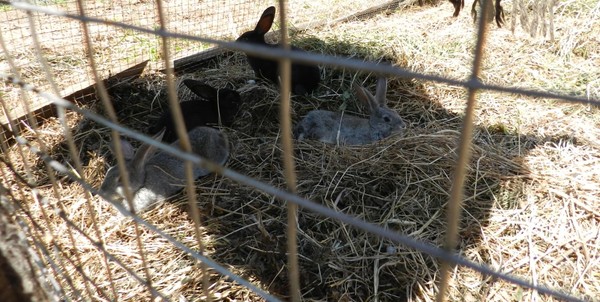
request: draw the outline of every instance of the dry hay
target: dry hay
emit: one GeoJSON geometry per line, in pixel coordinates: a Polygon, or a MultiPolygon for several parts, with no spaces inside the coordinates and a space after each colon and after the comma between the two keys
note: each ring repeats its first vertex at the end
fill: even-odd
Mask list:
{"type": "MultiPolygon", "coordinates": [[[[457,132],[440,129],[434,132],[410,132],[401,138],[392,138],[369,148],[338,148],[303,142],[297,146],[298,194],[336,210],[436,245],[442,244],[446,229],[444,209],[448,196],[457,132]]],[[[384,300],[405,299],[417,283],[423,285],[432,280],[437,263],[429,257],[338,222],[307,211],[302,211],[299,220],[299,248],[302,282],[306,298],[334,300],[344,299],[367,300],[377,295],[384,300]]],[[[234,219],[221,220],[225,228],[242,234],[227,245],[227,249],[241,253],[237,264],[252,267],[270,267],[275,272],[285,260],[285,204],[249,188],[232,186],[245,199],[225,200],[224,205],[216,204],[226,213],[233,215],[234,219]],[[243,260],[259,258],[255,264],[243,260]],[[257,225],[248,229],[251,222],[257,225]]],[[[485,224],[496,194],[500,191],[500,180],[516,172],[519,166],[485,148],[475,147],[475,161],[470,167],[464,218],[461,231],[462,247],[478,243],[480,226],[485,224]]],[[[284,186],[279,160],[281,151],[271,143],[258,141],[245,150],[235,150],[243,155],[243,160],[229,166],[280,187],[284,186]],[[256,168],[255,163],[264,163],[256,168]]],[[[284,284],[285,276],[282,271],[280,284],[284,284]]]]}
{"type": "MultiPolygon", "coordinates": [[[[458,248],[467,258],[589,298],[596,298],[600,280],[593,268],[598,266],[599,176],[596,168],[600,160],[597,143],[598,109],[486,92],[482,93],[466,187],[458,248]]],[[[405,133],[366,147],[335,147],[308,140],[295,145],[299,195],[326,206],[435,245],[441,245],[445,234],[445,208],[448,197],[464,104],[463,89],[440,84],[391,79],[388,100],[409,125],[405,133]]],[[[306,210],[299,210],[299,257],[304,298],[308,300],[372,300],[395,301],[406,298],[428,302],[436,295],[437,260],[306,210]]],[[[269,195],[220,177],[212,176],[197,181],[202,221],[202,239],[209,256],[273,294],[286,298],[287,292],[285,203],[269,195]]],[[[424,35],[440,44],[418,42],[419,28],[428,26],[415,20],[435,20],[416,8],[411,12],[398,12],[323,30],[312,37],[296,36],[299,45],[322,52],[377,60],[382,58],[419,71],[439,70],[461,79],[468,73],[468,34],[452,35],[457,26],[470,28],[468,17],[449,26],[446,21],[431,21],[436,31],[424,35]],[[397,30],[404,24],[414,21],[413,34],[397,30]],[[334,31],[343,32],[348,40],[332,38],[334,31]],[[388,39],[386,33],[401,36],[403,40],[388,39]],[[365,28],[375,33],[372,38],[364,34],[365,28]]],[[[225,54],[193,75],[217,87],[237,87],[244,101],[236,123],[226,131],[233,145],[228,167],[280,188],[285,188],[281,162],[278,93],[268,82],[247,83],[252,74],[241,54],[225,54]]],[[[92,198],[92,209],[87,209],[82,188],[61,176],[60,201],[70,219],[93,235],[90,210],[96,213],[107,249],[143,278],[144,274],[136,245],[134,226],[128,222],[114,224],[115,210],[92,198]]],[[[203,296],[201,268],[192,259],[155,234],[142,228],[142,237],[153,286],[175,299],[201,300],[203,296]]],[[[122,123],[143,133],[166,105],[163,75],[150,73],[132,83],[111,83],[110,92],[122,123]]],[[[374,76],[329,68],[323,70],[324,83],[313,96],[293,98],[292,118],[296,121],[313,108],[344,109],[359,116],[363,111],[349,89],[354,81],[374,90],[374,76]]],[[[69,119],[84,167],[83,176],[96,187],[100,184],[107,164],[114,162],[108,151],[109,129],[70,113],[69,119]]],[[[455,269],[448,300],[473,300],[502,301],[528,298],[553,300],[460,267],[455,269]]],[[[109,278],[100,253],[81,235],[72,244],[67,227],[55,212],[48,211],[49,224],[36,235],[60,246],[66,255],[81,254],[84,272],[94,280],[110,296],[109,278]]],[[[185,192],[142,216],[191,248],[197,249],[191,220],[185,209],[185,192]]],[[[483,80],[505,84],[510,81],[545,89],[568,68],[561,65],[535,79],[507,67],[510,58],[501,55],[487,61],[483,80]]],[[[211,271],[209,277],[212,292],[218,300],[262,300],[246,289],[211,271]]],[[[109,266],[121,300],[149,299],[150,294],[112,261],[109,266]]],[[[52,156],[62,162],[72,162],[60,135],[57,121],[49,121],[40,132],[52,156]]],[[[530,42],[514,39],[518,45],[502,44],[493,36],[488,46],[499,55],[509,47],[535,54],[530,42]]],[[[34,163],[38,183],[49,183],[40,161],[31,155],[26,162],[34,163]]],[[[48,186],[41,188],[49,205],[59,205],[48,186]]],[[[32,200],[26,206],[40,220],[41,204],[32,200]]],[[[560,89],[577,89],[573,76],[560,83],[560,89]]],[[[86,292],[81,278],[75,279],[77,289],[86,292]]],[[[557,42],[548,56],[557,54],[561,42],[557,42]]],[[[20,158],[11,151],[10,161],[17,164],[20,158]]],[[[67,265],[72,276],[78,276],[73,266],[67,265]]],[[[92,104],[93,109],[102,112],[102,105],[92,104]]],[[[12,190],[17,191],[14,180],[10,180],[12,190]]],[[[527,53],[518,52],[518,58],[525,58],[527,53]]]]}
{"type": "MultiPolygon", "coordinates": [[[[309,141],[298,143],[295,154],[300,195],[334,209],[437,245],[441,244],[445,231],[444,207],[447,200],[458,137],[459,118],[426,101],[402,102],[411,89],[421,88],[407,81],[391,80],[388,100],[412,124],[405,134],[368,147],[337,147],[309,141]]],[[[421,286],[433,280],[437,262],[429,257],[311,212],[301,210],[299,220],[299,250],[303,291],[307,299],[351,299],[366,300],[376,295],[389,300],[410,295],[417,284],[421,286]]],[[[207,252],[216,260],[281,297],[287,294],[285,239],[286,204],[252,188],[218,177],[208,177],[198,181],[203,224],[202,232],[207,252]]],[[[286,187],[280,160],[278,114],[278,92],[266,83],[243,85],[249,73],[240,54],[223,57],[194,76],[216,86],[240,87],[244,103],[233,129],[224,129],[233,144],[229,168],[281,188],[286,187]]],[[[495,196],[501,189],[501,180],[519,174],[520,165],[504,157],[491,146],[483,143],[473,146],[474,158],[470,166],[461,247],[475,244],[479,239],[479,225],[485,224],[495,196]]],[[[154,285],[164,293],[193,297],[201,297],[201,270],[189,257],[152,232],[142,231],[142,238],[154,285]]],[[[123,124],[144,132],[166,103],[162,76],[151,74],[132,83],[114,83],[109,90],[123,124]]],[[[75,139],[86,167],[83,176],[97,188],[110,158],[108,154],[109,129],[71,116],[75,139]]],[[[142,275],[133,224],[114,224],[114,210],[104,204],[92,201],[108,250],[142,275]]],[[[166,204],[145,214],[145,218],[187,245],[196,248],[191,220],[184,209],[185,194],[181,193],[166,204]]],[[[335,99],[346,94],[346,106],[354,112],[362,111],[349,89],[353,81],[364,81],[365,75],[333,71],[327,73],[322,101],[329,94],[332,101],[324,101],[334,109],[343,104],[335,99]]],[[[87,227],[87,231],[93,233],[81,186],[64,180],[61,200],[70,218],[87,227]]],[[[101,255],[81,236],[75,246],[84,258],[89,275],[107,281],[101,255]]],[[[216,297],[257,299],[255,295],[212,272],[210,278],[216,297]]],[[[111,272],[119,290],[127,289],[121,298],[148,297],[148,293],[121,269],[111,264],[111,272]]],[[[56,147],[49,153],[62,162],[71,162],[63,142],[50,140],[59,129],[49,121],[42,132],[54,134],[41,139],[56,147]]],[[[49,214],[51,223],[59,235],[55,240],[64,249],[76,249],[68,240],[66,226],[56,214],[49,214]]],[[[294,98],[295,120],[318,104],[314,96],[294,98]]],[[[374,90],[373,77],[369,77],[364,85],[374,90]]],[[[30,211],[35,212],[40,210],[34,203],[30,211]]],[[[58,202],[50,196],[48,204],[58,202]]],[[[38,178],[39,182],[46,183],[47,179],[38,178]]],[[[110,292],[106,284],[101,290],[110,292]]],[[[103,112],[99,103],[96,110],[103,112]]]]}
{"type": "MultiPolygon", "coordinates": [[[[245,31],[253,28],[261,12],[270,5],[276,5],[276,1],[207,1],[171,0],[163,4],[167,30],[173,32],[231,41],[245,31]]],[[[83,40],[83,30],[78,21],[61,17],[32,12],[33,19],[41,46],[42,52],[58,89],[64,92],[86,87],[92,83],[93,77],[83,40]]],[[[94,48],[94,58],[101,78],[105,78],[146,60],[156,69],[162,68],[161,39],[153,35],[113,26],[89,22],[90,38],[94,48]]],[[[36,55],[30,25],[25,11],[14,9],[6,5],[0,5],[0,24],[2,29],[0,33],[7,45],[7,51],[15,62],[22,80],[48,91],[51,86],[36,55]]],[[[99,1],[86,3],[86,16],[124,23],[147,29],[157,29],[159,24],[156,6],[153,2],[133,0],[121,0],[107,2],[99,1]]],[[[315,20],[315,15],[325,22],[389,1],[387,0],[374,0],[367,2],[356,0],[337,0],[334,5],[329,1],[316,1],[309,3],[305,1],[290,1],[290,22],[296,26],[315,20]]],[[[181,58],[211,47],[210,44],[184,39],[171,39],[169,46],[173,58],[181,58]]],[[[78,10],[76,0],[56,0],[54,1],[37,1],[35,5],[76,14],[78,10]]],[[[10,102],[7,109],[13,111],[19,102],[19,89],[0,83],[0,91],[10,102]]],[[[13,73],[4,54],[0,51],[0,70],[7,73],[13,73]]],[[[30,106],[34,107],[43,100],[37,97],[30,106]]],[[[0,108],[1,114],[5,108],[0,108]]]]}

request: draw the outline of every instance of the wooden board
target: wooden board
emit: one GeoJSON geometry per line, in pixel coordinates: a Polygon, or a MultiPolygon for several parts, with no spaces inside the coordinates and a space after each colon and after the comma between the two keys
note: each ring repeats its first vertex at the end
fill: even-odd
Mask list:
{"type": "MultiPolygon", "coordinates": [[[[312,30],[331,24],[343,23],[354,20],[367,18],[386,10],[392,10],[397,8],[406,0],[393,0],[377,6],[355,13],[350,14],[333,20],[327,20],[327,19],[308,22],[298,25],[293,28],[294,31],[301,31],[312,30]]],[[[232,51],[218,46],[175,60],[173,66],[175,73],[179,74],[187,72],[191,72],[203,65],[208,61],[214,59],[219,55],[232,51]]],[[[277,39],[281,31],[277,30],[266,33],[266,41],[277,39]]],[[[164,65],[160,71],[165,72],[164,65]]]]}
{"type": "MultiPolygon", "coordinates": [[[[66,89],[61,92],[61,97],[66,100],[70,101],[87,102],[97,99],[96,92],[96,83],[90,81],[74,85],[66,89]],[[86,88],[80,89],[83,85],[86,88]]],[[[117,82],[127,82],[139,77],[147,65],[149,61],[147,60],[120,72],[104,80],[105,84],[117,82]]],[[[31,112],[36,118],[38,125],[47,119],[56,116],[56,109],[52,101],[45,99],[41,102],[36,103],[34,107],[30,108],[31,112]]],[[[0,138],[8,143],[14,142],[14,130],[5,116],[0,116],[0,123],[2,126],[0,129],[0,138]]],[[[27,114],[22,108],[14,114],[12,124],[20,131],[29,126],[27,114]]]]}
{"type": "MultiPolygon", "coordinates": [[[[301,31],[321,27],[333,23],[342,23],[357,19],[365,18],[385,10],[396,9],[405,0],[394,0],[372,8],[356,13],[351,14],[334,20],[322,20],[306,23],[295,27],[295,30],[301,31]]],[[[192,71],[204,65],[207,61],[215,59],[219,55],[226,53],[230,50],[219,47],[214,47],[174,61],[173,66],[175,73],[179,74],[192,71]]],[[[83,84],[78,84],[64,90],[60,95],[65,99],[71,101],[87,101],[97,99],[96,94],[96,84],[89,81],[84,89],[78,89],[83,84]]],[[[149,62],[148,60],[131,67],[105,80],[105,83],[111,83],[131,80],[139,77],[149,62]]],[[[31,109],[39,124],[48,118],[56,116],[56,109],[50,101],[46,100],[37,104],[31,109]]],[[[4,116],[0,116],[0,124],[2,124],[0,138],[9,141],[13,141],[13,133],[9,130],[10,126],[8,122],[4,116]]],[[[27,112],[17,112],[16,117],[12,124],[17,126],[19,131],[26,127],[27,119],[27,112]]],[[[266,34],[270,36],[275,36],[279,34],[279,31],[273,31],[266,34]]]]}

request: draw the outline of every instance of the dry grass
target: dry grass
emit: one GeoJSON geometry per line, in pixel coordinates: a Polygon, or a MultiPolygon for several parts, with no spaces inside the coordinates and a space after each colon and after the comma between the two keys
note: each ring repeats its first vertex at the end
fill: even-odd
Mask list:
{"type": "MultiPolygon", "coordinates": [[[[72,92],[90,85],[93,76],[86,53],[82,28],[78,21],[34,12],[33,17],[43,54],[59,90],[72,92]]],[[[235,10],[229,8],[234,5],[223,6],[216,3],[204,3],[199,9],[197,4],[187,0],[167,1],[164,6],[168,30],[180,33],[201,35],[207,37],[231,40],[246,28],[254,25],[262,9],[253,1],[236,1],[235,10]]],[[[150,60],[154,68],[160,67],[161,57],[161,42],[159,37],[131,30],[95,23],[88,23],[90,35],[94,50],[94,58],[101,78],[105,78],[146,60],[150,60]]],[[[2,36],[7,44],[7,51],[15,61],[23,80],[45,90],[50,90],[51,86],[47,80],[36,55],[32,37],[32,32],[25,12],[13,9],[0,10],[0,22],[2,26],[2,36]]],[[[122,0],[117,2],[113,1],[100,1],[86,2],[86,14],[91,17],[126,23],[148,29],[159,29],[159,21],[155,6],[152,2],[142,1],[122,0]]],[[[173,58],[179,58],[209,48],[207,44],[179,39],[171,41],[170,50],[173,58]]],[[[38,5],[77,14],[77,1],[47,1],[38,5]]],[[[15,109],[19,103],[19,90],[3,84],[0,88],[0,92],[9,100],[8,108],[15,109]]],[[[7,73],[13,73],[3,50],[0,54],[0,71],[7,73]]],[[[41,100],[35,99],[32,107],[41,100]]]]}
{"type": "MultiPolygon", "coordinates": [[[[558,288],[589,301],[599,296],[600,229],[599,114],[597,108],[507,94],[480,92],[472,159],[469,165],[458,248],[463,256],[535,282],[558,288]]],[[[295,151],[299,195],[332,208],[438,246],[443,243],[445,232],[445,211],[466,95],[464,88],[406,79],[390,79],[388,100],[410,126],[403,134],[366,147],[334,147],[311,141],[297,143],[295,151]]],[[[299,218],[299,248],[302,287],[305,300],[351,301],[398,300],[432,301],[435,296],[439,262],[435,259],[302,209],[299,218]]],[[[382,58],[412,70],[464,79],[469,76],[475,31],[466,12],[454,21],[449,3],[434,7],[414,7],[296,35],[297,44],[317,52],[378,60],[382,58]]],[[[277,296],[287,297],[285,204],[266,194],[215,175],[198,181],[199,205],[203,221],[202,236],[209,256],[277,296]]],[[[556,41],[535,40],[519,30],[491,29],[482,79],[490,83],[538,89],[598,98],[600,54],[598,18],[590,1],[564,3],[555,19],[556,41]]],[[[283,189],[277,91],[266,82],[248,83],[253,74],[239,53],[217,58],[192,75],[218,87],[236,87],[244,100],[238,119],[231,129],[224,129],[233,144],[228,167],[283,189]]],[[[95,234],[89,217],[97,215],[106,249],[143,277],[144,273],[136,247],[134,226],[126,221],[115,225],[116,210],[94,199],[91,210],[85,206],[84,191],[79,185],[61,178],[60,201],[69,218],[88,233],[95,234]]],[[[200,265],[157,235],[142,228],[142,236],[153,285],[173,299],[203,300],[200,265]]],[[[144,132],[165,106],[164,77],[151,71],[132,84],[113,85],[110,92],[123,124],[144,132]]],[[[329,68],[323,70],[324,84],[311,96],[293,98],[293,118],[295,122],[313,108],[345,109],[355,114],[363,114],[349,88],[355,80],[374,90],[374,76],[329,68]]],[[[449,301],[511,301],[520,300],[554,301],[548,298],[460,267],[454,269],[449,301]]],[[[69,112],[69,120],[85,167],[83,175],[94,187],[100,184],[107,163],[113,163],[108,151],[109,129],[69,112]]],[[[100,254],[83,236],[76,236],[74,244],[68,237],[69,230],[55,212],[47,211],[50,217],[39,237],[53,240],[67,255],[80,254],[86,274],[93,277],[99,288],[110,295],[109,279],[100,254]]],[[[197,248],[183,193],[142,216],[190,247],[197,248]]],[[[114,263],[108,264],[121,300],[149,300],[149,293],[114,263]]],[[[254,294],[211,271],[212,292],[220,300],[262,300],[254,294]]],[[[44,123],[40,138],[49,146],[51,156],[64,163],[71,162],[56,120],[44,123]]],[[[13,163],[31,163],[37,183],[48,184],[48,177],[38,157],[30,155],[23,162],[14,151],[4,155],[13,163]]],[[[25,202],[38,221],[43,208],[60,204],[49,186],[41,187],[48,204],[25,202]]],[[[67,265],[79,291],[86,291],[72,265],[67,265]]],[[[15,180],[6,179],[6,185],[18,192],[15,180]]],[[[103,300],[98,290],[94,290],[94,299],[103,300]]],[[[102,113],[100,104],[89,105],[102,113]]]]}
{"type": "MultiPolygon", "coordinates": [[[[187,0],[178,0],[164,2],[168,30],[173,32],[196,35],[216,39],[233,40],[242,33],[254,27],[263,9],[277,2],[272,0],[223,2],[215,1],[205,1],[200,4],[187,0]]],[[[88,86],[93,82],[93,76],[84,46],[83,31],[78,21],[33,12],[33,18],[39,38],[43,54],[59,90],[68,94],[88,86]]],[[[127,29],[123,29],[95,23],[89,23],[90,35],[95,52],[94,57],[101,78],[105,78],[146,60],[150,60],[152,68],[157,69],[162,68],[161,42],[158,37],[127,29]]],[[[36,55],[26,12],[3,7],[0,11],[0,22],[2,30],[2,36],[7,44],[7,51],[13,59],[23,80],[44,90],[51,89],[36,55]]],[[[155,5],[147,1],[119,0],[121,1],[100,1],[86,2],[86,14],[91,17],[126,23],[148,29],[159,29],[159,21],[155,5]]],[[[367,8],[371,5],[387,2],[382,0],[368,2],[353,0],[338,0],[329,2],[307,4],[302,1],[293,1],[290,5],[290,11],[295,12],[290,19],[291,24],[301,24],[311,20],[317,12],[323,20],[336,19],[349,13],[367,8]]],[[[181,58],[206,49],[213,45],[180,39],[173,39],[170,44],[172,59],[181,58]]],[[[1,83],[0,92],[8,101],[7,107],[15,114],[21,114],[19,89],[1,83]]],[[[76,1],[58,1],[42,1],[39,5],[77,14],[76,1]]],[[[0,72],[13,73],[4,52],[0,50],[0,72]]],[[[43,100],[35,97],[30,107],[34,107],[43,100]]],[[[5,109],[0,106],[0,114],[5,109]]]]}

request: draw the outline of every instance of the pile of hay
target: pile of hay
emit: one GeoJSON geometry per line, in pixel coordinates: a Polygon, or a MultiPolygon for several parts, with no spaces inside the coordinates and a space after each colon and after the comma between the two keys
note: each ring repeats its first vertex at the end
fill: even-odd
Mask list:
{"type": "MultiPolygon", "coordinates": [[[[598,109],[540,101],[532,102],[516,96],[482,93],[466,183],[458,249],[467,258],[588,297],[596,297],[599,279],[591,272],[598,258],[598,173],[593,169],[600,161],[598,146],[592,142],[597,133],[584,125],[598,125],[598,109]]],[[[389,106],[397,110],[409,125],[404,133],[364,147],[330,146],[312,140],[296,143],[294,152],[299,195],[333,209],[429,243],[442,246],[446,231],[445,208],[449,193],[464,105],[464,89],[441,84],[390,78],[388,94],[389,106]]],[[[391,301],[410,299],[429,301],[437,292],[438,260],[300,208],[298,247],[302,292],[305,300],[352,301],[374,300],[391,301]]],[[[286,245],[286,203],[265,193],[218,176],[210,176],[197,181],[202,222],[201,234],[206,253],[218,262],[276,296],[287,298],[288,291],[286,245]]],[[[146,271],[138,251],[135,226],[129,221],[115,223],[116,210],[92,197],[89,209],[83,188],[61,176],[60,200],[47,185],[41,188],[48,200],[44,203],[31,199],[26,205],[32,217],[43,222],[33,235],[60,248],[58,254],[73,261],[64,265],[74,284],[63,284],[69,294],[88,293],[94,300],[112,296],[111,281],[120,300],[148,299],[152,294],[113,261],[104,262],[102,254],[83,236],[70,237],[68,227],[56,212],[46,211],[44,220],[42,207],[60,206],[75,224],[105,243],[104,247],[143,279],[146,271]],[[96,235],[92,219],[94,214],[101,234],[96,235]],[[94,282],[86,282],[81,273],[91,277],[94,282]]],[[[298,44],[315,51],[374,60],[383,59],[427,73],[433,69],[461,79],[469,70],[465,33],[459,33],[455,27],[471,28],[468,18],[449,25],[432,17],[448,10],[438,7],[429,12],[417,8],[325,29],[311,37],[297,37],[298,44]],[[422,43],[420,29],[430,26],[440,30],[424,36],[443,45],[422,43]],[[411,22],[417,24],[411,33],[394,34],[395,26],[406,29],[411,22]],[[351,28],[367,28],[379,35],[369,40],[364,33],[351,28]],[[343,31],[345,40],[332,35],[343,31]]],[[[253,75],[241,54],[226,54],[189,75],[218,87],[236,88],[242,95],[243,105],[233,126],[224,130],[233,145],[227,167],[282,189],[286,188],[281,160],[278,90],[268,82],[248,83],[253,75]]],[[[173,299],[198,300],[204,298],[202,266],[161,237],[141,227],[141,239],[152,286],[173,299]]],[[[132,83],[111,83],[109,92],[123,124],[144,133],[166,105],[164,76],[150,72],[132,83]]],[[[312,96],[292,98],[292,119],[296,122],[312,109],[346,110],[351,114],[365,114],[349,87],[357,81],[374,92],[375,76],[346,70],[325,68],[322,85],[312,96]]],[[[84,167],[82,176],[94,186],[99,186],[107,165],[115,162],[109,152],[110,130],[70,112],[69,119],[84,167]]],[[[455,269],[448,300],[477,299],[503,301],[537,294],[486,278],[468,268],[455,269]]],[[[198,249],[191,218],[187,215],[185,192],[141,216],[191,248],[198,249]]],[[[211,294],[218,300],[260,301],[261,297],[211,270],[207,274],[211,294]]],[[[61,129],[57,121],[48,121],[40,133],[53,157],[64,163],[73,162],[60,135],[61,129]]],[[[505,56],[486,62],[485,80],[522,81],[522,86],[537,81],[510,69],[505,56]]],[[[34,155],[25,160],[33,164],[38,183],[49,183],[43,166],[34,155]]],[[[492,53],[501,54],[510,46],[492,38],[489,44],[492,53]]],[[[89,107],[103,113],[100,102],[89,107]]],[[[18,155],[11,151],[11,162],[18,162],[18,155]]],[[[8,182],[17,190],[17,180],[11,178],[8,182]]],[[[544,74],[549,80],[558,75],[544,74]]]]}
{"type": "MultiPolygon", "coordinates": [[[[444,209],[452,175],[460,118],[413,95],[411,103],[405,100],[420,85],[392,78],[388,95],[390,106],[400,112],[410,126],[403,134],[372,145],[359,147],[330,146],[314,141],[304,141],[297,144],[295,150],[299,195],[342,212],[436,245],[442,244],[446,229],[444,209]]],[[[344,298],[363,300],[376,296],[387,299],[406,298],[433,280],[437,263],[434,259],[312,212],[300,209],[299,218],[299,256],[304,298],[336,300],[344,298]]],[[[204,243],[211,257],[278,296],[286,297],[288,285],[286,266],[286,203],[257,190],[213,175],[198,181],[199,204],[202,214],[204,243]]],[[[281,160],[278,93],[269,83],[245,84],[251,73],[240,54],[231,54],[219,58],[210,66],[190,75],[218,87],[239,87],[244,102],[232,129],[223,129],[232,142],[232,153],[227,167],[280,188],[286,187],[281,160]]],[[[461,247],[477,244],[480,237],[480,225],[485,224],[496,195],[502,190],[501,180],[518,174],[522,168],[483,141],[473,147],[474,157],[469,167],[464,216],[461,231],[461,247]]],[[[162,292],[191,298],[202,295],[201,270],[190,258],[157,235],[142,229],[142,238],[153,284],[162,292]]],[[[167,104],[162,75],[149,74],[131,83],[111,83],[109,91],[122,122],[128,127],[145,132],[167,104]]],[[[297,121],[310,110],[319,107],[335,110],[343,105],[353,114],[362,115],[363,110],[349,88],[355,80],[374,92],[375,76],[327,70],[320,96],[293,97],[293,119],[297,121]]],[[[71,114],[75,139],[85,166],[84,178],[96,187],[101,183],[106,166],[114,161],[108,150],[110,135],[109,129],[71,114]]],[[[137,249],[134,224],[130,223],[113,224],[116,211],[92,198],[92,203],[109,252],[114,253],[132,269],[143,272],[137,249]]],[[[181,193],[165,204],[144,214],[144,218],[191,247],[197,248],[193,231],[193,223],[186,213],[186,195],[181,193]]],[[[72,249],[80,254],[86,267],[100,280],[108,280],[102,256],[80,235],[75,245],[69,242],[68,232],[58,232],[55,239],[63,249],[72,249]]],[[[71,219],[92,228],[83,190],[78,184],[63,183],[62,203],[71,219]]],[[[212,292],[218,297],[251,299],[254,294],[211,272],[212,292]]],[[[144,287],[125,275],[125,271],[111,264],[111,274],[119,291],[124,290],[129,294],[120,298],[143,297],[149,294],[144,287]]],[[[64,143],[57,141],[51,155],[62,162],[72,162],[64,143]]],[[[51,229],[65,229],[65,225],[59,217],[50,215],[51,229]]],[[[44,132],[61,131],[57,123],[48,122],[44,132]]],[[[102,112],[102,104],[96,103],[95,110],[102,112]]],[[[99,286],[108,294],[110,286],[99,286]]],[[[50,205],[59,202],[50,197],[50,205]]]]}

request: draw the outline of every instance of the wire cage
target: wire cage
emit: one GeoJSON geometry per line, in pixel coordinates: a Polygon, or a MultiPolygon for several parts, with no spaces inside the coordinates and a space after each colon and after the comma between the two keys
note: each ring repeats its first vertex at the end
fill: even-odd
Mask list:
{"type": "MultiPolygon", "coordinates": [[[[419,8],[411,1],[184,1],[39,1],[0,1],[1,43],[1,103],[0,262],[13,281],[0,281],[4,301],[122,301],[162,300],[273,301],[411,301],[488,299],[499,302],[524,297],[575,301],[594,300],[600,280],[593,265],[598,263],[598,187],[587,187],[569,203],[569,215],[555,224],[576,226],[566,231],[577,236],[546,249],[543,273],[536,270],[534,249],[548,244],[531,243],[538,229],[529,223],[528,237],[513,240],[533,244],[525,257],[520,249],[492,252],[503,244],[490,242],[486,228],[500,234],[496,241],[512,240],[514,222],[496,221],[497,216],[523,211],[518,202],[532,197],[514,187],[534,186],[553,177],[525,164],[524,153],[548,142],[542,138],[512,133],[502,123],[485,126],[477,118],[476,102],[494,108],[493,97],[511,94],[529,98],[522,102],[557,99],[597,118],[599,75],[584,70],[577,76],[587,89],[555,93],[545,86],[534,88],[493,81],[499,69],[484,58],[486,46],[495,50],[510,47],[489,38],[494,23],[484,22],[492,11],[481,10],[475,28],[467,18],[451,23],[441,20],[435,33],[418,25],[411,29],[399,20],[409,11],[419,21],[428,12],[452,15],[447,3],[419,8]],[[385,106],[403,118],[403,130],[361,146],[299,138],[297,127],[312,110],[325,110],[362,118],[365,126],[371,112],[357,101],[372,93],[377,100],[384,92],[385,106]],[[153,185],[176,188],[174,193],[143,191],[161,198],[147,208],[139,208],[138,167],[159,174],[161,169],[177,173],[182,179],[166,178],[153,185]],[[276,9],[275,21],[265,39],[270,43],[279,42],[282,48],[235,42],[242,33],[258,28],[257,21],[271,4],[276,9]],[[319,67],[319,85],[305,94],[294,89],[294,63],[319,67]],[[261,78],[248,63],[246,55],[280,61],[276,80],[261,78]],[[451,70],[444,65],[419,67],[413,51],[425,57],[441,55],[470,64],[451,70]],[[408,43],[426,36],[457,34],[463,37],[447,52],[422,42],[408,43]],[[114,176],[132,187],[111,195],[102,189],[111,168],[114,176]],[[216,118],[205,126],[200,140],[186,122],[192,117],[201,119],[211,114],[216,118]],[[430,95],[444,91],[466,97],[467,103],[439,103],[430,95]],[[177,142],[161,141],[160,131],[170,118],[177,142]],[[551,271],[565,270],[580,275],[571,279],[550,278],[551,271]],[[235,112],[231,119],[223,118],[230,100],[235,100],[235,112]],[[214,100],[216,111],[189,109],[214,100]],[[304,51],[286,49],[290,42],[304,51]],[[405,45],[394,38],[406,34],[405,45]],[[577,255],[572,262],[562,259],[577,255]]],[[[599,159],[593,133],[580,139],[587,153],[570,161],[581,162],[586,179],[597,179],[593,168],[599,159]]],[[[592,61],[598,56],[593,50],[585,55],[592,61]]]]}

